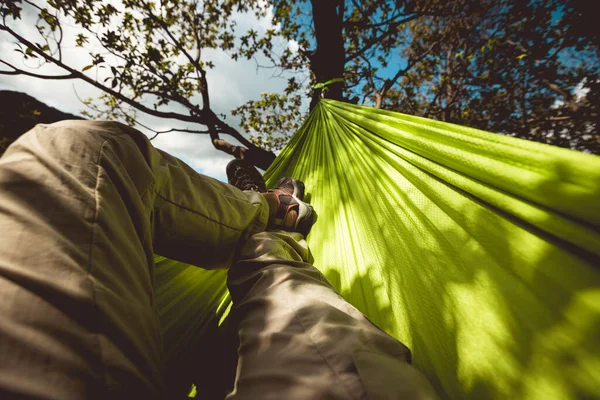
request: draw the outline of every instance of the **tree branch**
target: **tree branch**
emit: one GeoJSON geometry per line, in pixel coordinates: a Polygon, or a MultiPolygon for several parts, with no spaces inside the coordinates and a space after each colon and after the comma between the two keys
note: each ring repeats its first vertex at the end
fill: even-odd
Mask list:
{"type": "MultiPolygon", "coordinates": [[[[406,67],[398,70],[396,74],[390,79],[384,80],[384,84],[380,91],[374,88],[376,95],[376,108],[381,108],[384,99],[388,92],[396,83],[400,77],[404,76],[415,65],[422,60],[440,43],[444,41],[448,34],[445,34],[429,46],[429,48],[420,54],[418,57],[410,59],[409,60],[406,67]]],[[[366,59],[363,55],[361,58],[366,59]]],[[[369,62],[368,64],[370,68],[371,67],[369,62]]]]}
{"type": "Polygon", "coordinates": [[[175,119],[183,121],[196,123],[205,124],[204,118],[198,115],[194,116],[170,112],[158,111],[147,107],[108,87],[103,85],[84,74],[66,65],[62,62],[40,50],[32,43],[5,25],[0,25],[0,31],[4,30],[15,38],[20,42],[24,44],[34,52],[41,56],[47,61],[56,65],[71,73],[76,78],[80,79],[105,92],[141,111],[151,115],[163,118],[175,119]]]}
{"type": "Polygon", "coordinates": [[[41,79],[50,80],[63,80],[74,79],[78,78],[73,74],[61,75],[50,76],[33,73],[26,71],[22,70],[3,60],[0,60],[0,63],[5,65],[13,69],[13,71],[4,71],[0,70],[0,75],[24,75],[41,79]]]}
{"type": "Polygon", "coordinates": [[[191,133],[198,134],[206,134],[210,133],[207,129],[206,131],[187,129],[183,129],[173,128],[168,130],[160,131],[156,131],[146,127],[146,128],[151,130],[156,134],[152,137],[148,139],[151,140],[155,139],[158,135],[166,133],[175,132],[191,133]]]}
{"type": "Polygon", "coordinates": [[[345,60],[347,62],[352,60],[364,54],[368,50],[375,44],[381,41],[391,35],[397,32],[393,28],[411,21],[421,16],[421,14],[415,14],[395,23],[389,27],[385,33],[367,42],[363,47],[347,56],[345,60]]]}
{"type": "MultiPolygon", "coordinates": [[[[200,90],[203,101],[202,107],[204,111],[210,110],[210,99],[208,91],[208,86],[206,78],[206,72],[200,63],[201,52],[200,50],[201,46],[200,39],[197,29],[194,29],[197,53],[195,58],[191,56],[184,45],[178,40],[174,36],[169,29],[168,25],[160,18],[153,13],[148,5],[144,2],[146,10],[152,19],[157,22],[172,41],[175,47],[183,53],[183,54],[194,67],[198,73],[197,77],[200,83],[200,90]]],[[[183,98],[178,101],[193,109],[195,107],[183,98]]]]}
{"type": "MultiPolygon", "coordinates": [[[[567,104],[572,111],[576,112],[580,107],[575,100],[573,95],[569,93],[563,89],[557,84],[551,81],[546,78],[542,78],[543,82],[547,84],[549,88],[559,94],[565,98],[567,104]]],[[[530,54],[529,50],[523,46],[507,38],[506,42],[520,51],[525,54],[530,54]]],[[[563,48],[559,47],[552,56],[553,57],[563,48]]],[[[538,59],[533,59],[537,63],[541,65],[542,61],[538,59]]]]}
{"type": "MultiPolygon", "coordinates": [[[[37,74],[16,68],[7,62],[0,60],[5,65],[9,67],[12,71],[0,71],[3,75],[22,75],[45,79],[79,79],[99,89],[107,95],[117,99],[117,109],[126,104],[131,107],[130,111],[137,110],[156,117],[173,119],[207,126],[209,130],[181,129],[174,128],[164,131],[157,131],[144,127],[155,133],[154,138],[159,134],[175,131],[202,134],[210,134],[214,147],[240,158],[245,158],[255,165],[266,169],[275,157],[273,153],[260,148],[253,144],[234,128],[223,121],[210,109],[210,101],[205,70],[200,59],[202,40],[197,29],[193,29],[196,48],[196,58],[192,56],[188,50],[188,45],[181,42],[188,37],[178,38],[176,33],[170,31],[169,26],[164,20],[153,12],[147,3],[142,3],[146,5],[144,14],[154,20],[166,36],[166,42],[171,41],[173,46],[189,61],[196,71],[196,77],[203,101],[202,108],[190,102],[188,98],[180,94],[174,89],[170,89],[170,80],[175,77],[170,70],[158,75],[150,65],[148,73],[153,73],[158,78],[158,82],[163,81],[165,85],[165,94],[161,90],[148,93],[142,82],[140,92],[133,86],[134,94],[124,95],[122,85],[115,89],[109,87],[88,76],[82,71],[77,71],[63,62],[60,46],[63,36],[62,27],[53,38],[59,47],[58,53],[52,52],[47,53],[30,41],[4,24],[0,25],[0,31],[5,31],[40,58],[65,70],[69,74],[52,76],[37,74]],[[175,112],[161,111],[140,104],[140,95],[144,93],[152,94],[160,98],[180,103],[188,109],[190,115],[175,112]],[[243,146],[235,146],[219,138],[220,133],[228,134],[238,140],[243,146]]],[[[124,114],[130,123],[142,124],[131,118],[124,114]]],[[[121,56],[110,49],[105,47],[108,52],[118,57],[121,56]]],[[[102,43],[97,33],[87,29],[91,33],[102,43]]],[[[193,15],[190,22],[196,24],[193,15]]],[[[94,65],[99,64],[99,60],[95,60],[94,65]]],[[[29,4],[35,6],[28,0],[24,0],[29,4]]]]}

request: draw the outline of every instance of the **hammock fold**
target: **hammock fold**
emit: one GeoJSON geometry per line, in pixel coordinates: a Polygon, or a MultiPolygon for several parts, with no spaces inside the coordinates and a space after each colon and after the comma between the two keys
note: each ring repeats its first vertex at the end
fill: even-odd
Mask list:
{"type": "MultiPolygon", "coordinates": [[[[264,175],[270,188],[284,175],[305,181],[308,198],[320,217],[307,239],[317,266],[346,299],[392,336],[406,344],[413,351],[413,363],[429,377],[443,399],[563,399],[600,398],[600,182],[600,157],[423,118],[328,100],[321,101],[264,175]]],[[[167,355],[184,351],[184,345],[202,342],[203,327],[226,316],[230,303],[225,284],[225,271],[207,271],[170,260],[156,259],[157,296],[167,355]]]]}

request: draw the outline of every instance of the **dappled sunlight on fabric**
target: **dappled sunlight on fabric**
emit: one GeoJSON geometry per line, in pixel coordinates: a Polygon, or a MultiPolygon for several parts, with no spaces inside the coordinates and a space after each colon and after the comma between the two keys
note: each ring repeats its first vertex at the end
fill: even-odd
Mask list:
{"type": "MultiPolygon", "coordinates": [[[[577,254],[563,247],[562,240],[594,252],[600,250],[600,236],[572,216],[580,214],[560,198],[564,193],[580,198],[583,205],[591,202],[598,190],[584,178],[593,168],[583,164],[580,176],[571,169],[580,167],[570,152],[436,121],[330,101],[322,101],[265,176],[274,183],[279,176],[290,175],[305,180],[320,218],[308,240],[317,264],[340,293],[379,326],[412,348],[414,363],[450,398],[502,398],[526,392],[518,378],[528,364],[535,335],[542,330],[551,329],[573,292],[598,282],[598,273],[577,254]],[[563,165],[560,176],[546,169],[547,165],[563,165]],[[543,185],[545,192],[541,196],[536,190],[543,185]],[[556,204],[558,211],[547,209],[556,204]]],[[[528,392],[531,398],[538,398],[534,387],[528,392]]]]}
{"type": "Polygon", "coordinates": [[[534,338],[531,359],[521,378],[523,382],[519,396],[523,398],[542,399],[552,398],[569,400],[593,398],[598,394],[598,386],[590,382],[600,382],[600,365],[597,355],[598,350],[597,343],[600,332],[600,290],[588,290],[575,295],[563,311],[564,316],[561,322],[547,330],[538,332],[534,338]],[[574,393],[572,388],[577,388],[574,393]]]}
{"type": "Polygon", "coordinates": [[[515,343],[505,318],[509,318],[510,314],[502,300],[497,294],[488,274],[481,269],[476,274],[472,282],[462,283],[452,283],[448,285],[445,300],[446,306],[444,310],[445,321],[452,321],[457,337],[458,359],[457,375],[467,392],[474,388],[477,379],[486,380],[493,379],[501,396],[510,396],[515,383],[519,378],[517,362],[514,358],[511,349],[515,347],[515,343]]]}
{"type": "MultiPolygon", "coordinates": [[[[252,347],[259,355],[262,353],[269,353],[273,340],[279,340],[279,332],[285,332],[287,327],[291,324],[294,318],[294,314],[290,314],[284,317],[280,316],[273,318],[266,316],[263,321],[264,325],[264,330],[271,333],[259,335],[257,344],[253,344],[252,347]]],[[[285,334],[285,338],[280,338],[289,345],[285,348],[290,352],[302,347],[295,345],[295,341],[300,341],[299,337],[290,337],[289,334],[285,334]]],[[[268,307],[266,313],[268,316],[268,307]]],[[[284,357],[285,353],[280,355],[284,357]]]]}
{"type": "Polygon", "coordinates": [[[187,264],[155,256],[155,272],[157,308],[165,341],[165,351],[167,358],[176,357],[200,342],[203,328],[207,326],[209,321],[221,318],[228,310],[230,298],[226,288],[226,270],[206,270],[187,264]]]}
{"type": "MultiPolygon", "coordinates": [[[[600,334],[600,302],[597,291],[600,284],[600,234],[597,204],[600,193],[600,159],[546,146],[440,122],[326,100],[320,103],[265,174],[268,188],[285,175],[305,181],[308,199],[319,216],[307,240],[316,265],[341,295],[382,329],[411,348],[414,364],[429,378],[442,398],[483,399],[572,399],[593,397],[593,390],[600,381],[597,338],[600,334]]],[[[207,290],[219,289],[215,280],[207,290]]]]}

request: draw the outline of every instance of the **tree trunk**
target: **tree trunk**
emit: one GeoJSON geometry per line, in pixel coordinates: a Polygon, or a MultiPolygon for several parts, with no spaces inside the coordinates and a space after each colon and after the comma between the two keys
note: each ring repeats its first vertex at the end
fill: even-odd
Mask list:
{"type": "Polygon", "coordinates": [[[383,94],[379,92],[375,92],[375,97],[376,101],[375,108],[379,109],[381,108],[384,95],[383,94]]]}
{"type": "MultiPolygon", "coordinates": [[[[342,25],[344,15],[344,0],[311,0],[316,40],[316,48],[310,56],[311,71],[313,72],[317,83],[323,83],[336,78],[343,78],[345,59],[345,54],[342,25]]],[[[314,89],[310,105],[310,111],[314,108],[320,99],[324,90],[324,97],[337,100],[343,100],[343,91],[344,85],[342,81],[328,85],[325,89],[314,89]]]]}

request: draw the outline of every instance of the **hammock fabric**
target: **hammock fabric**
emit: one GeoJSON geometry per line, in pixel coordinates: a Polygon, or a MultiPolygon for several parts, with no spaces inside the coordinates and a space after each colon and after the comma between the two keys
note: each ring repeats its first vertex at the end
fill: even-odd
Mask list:
{"type": "MultiPolygon", "coordinates": [[[[376,324],[411,348],[415,365],[429,377],[443,399],[567,399],[600,398],[600,157],[426,119],[323,99],[265,174],[268,186],[284,175],[303,180],[319,218],[308,239],[316,265],[348,301],[357,307],[376,324]]],[[[229,304],[224,271],[206,271],[169,260],[157,259],[157,295],[168,355],[184,351],[181,346],[202,342],[203,327],[226,316],[229,304]]]]}

